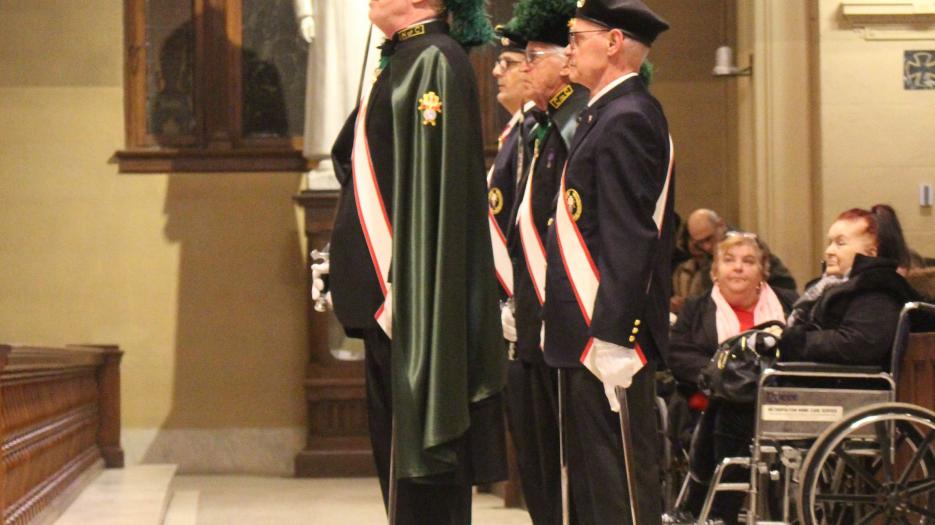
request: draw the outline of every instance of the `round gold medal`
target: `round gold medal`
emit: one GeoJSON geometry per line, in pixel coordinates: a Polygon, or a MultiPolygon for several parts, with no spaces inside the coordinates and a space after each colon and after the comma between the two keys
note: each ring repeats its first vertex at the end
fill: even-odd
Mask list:
{"type": "Polygon", "coordinates": [[[491,212],[495,215],[499,214],[503,207],[503,197],[502,193],[498,188],[494,187],[489,190],[488,195],[488,201],[491,212]]]}
{"type": "Polygon", "coordinates": [[[573,219],[573,220],[577,222],[581,215],[583,210],[582,201],[578,192],[574,189],[568,189],[566,192],[566,202],[573,219]]]}

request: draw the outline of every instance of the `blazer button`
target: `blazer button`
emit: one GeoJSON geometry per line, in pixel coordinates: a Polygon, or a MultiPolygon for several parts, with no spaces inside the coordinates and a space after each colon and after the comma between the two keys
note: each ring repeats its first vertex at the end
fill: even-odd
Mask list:
{"type": "Polygon", "coordinates": [[[639,333],[639,329],[636,327],[635,326],[632,330],[632,334],[634,334],[634,335],[639,333]]]}
{"type": "Polygon", "coordinates": [[[636,319],[634,322],[634,326],[640,326],[641,322],[639,319],[636,319]]]}
{"type": "Polygon", "coordinates": [[[547,226],[552,226],[552,225],[554,222],[554,218],[549,218],[547,222],[547,226]]]}
{"type": "Polygon", "coordinates": [[[631,335],[629,338],[629,342],[632,343],[636,341],[636,337],[631,335]]]}

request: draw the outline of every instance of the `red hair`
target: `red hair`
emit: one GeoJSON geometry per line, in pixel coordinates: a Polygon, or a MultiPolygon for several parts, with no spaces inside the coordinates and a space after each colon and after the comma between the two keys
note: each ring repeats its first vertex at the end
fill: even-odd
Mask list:
{"type": "Polygon", "coordinates": [[[851,220],[849,221],[863,220],[866,226],[866,233],[874,238],[874,241],[876,245],[878,228],[877,221],[875,214],[871,211],[859,208],[852,208],[841,213],[836,220],[851,220]]]}
{"type": "Polygon", "coordinates": [[[904,237],[900,223],[893,208],[885,204],[877,204],[869,210],[854,208],[841,213],[836,220],[863,220],[866,226],[866,233],[872,236],[879,256],[894,260],[898,266],[909,267],[909,250],[904,237]]]}

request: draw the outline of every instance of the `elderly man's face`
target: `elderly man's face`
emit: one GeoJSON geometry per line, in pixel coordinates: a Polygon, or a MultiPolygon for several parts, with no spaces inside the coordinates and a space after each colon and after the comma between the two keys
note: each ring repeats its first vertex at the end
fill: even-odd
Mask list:
{"type": "Polygon", "coordinates": [[[369,5],[369,17],[372,23],[376,26],[388,37],[401,28],[402,22],[408,18],[414,8],[411,0],[370,0],[369,5]]]}
{"type": "Polygon", "coordinates": [[[566,55],[568,59],[568,71],[571,81],[581,84],[590,89],[596,86],[608,64],[607,48],[608,44],[607,36],[609,31],[606,27],[581,19],[575,19],[570,29],[569,45],[566,49],[566,55]]]}
{"type": "Polygon", "coordinates": [[[536,42],[530,42],[526,49],[526,61],[524,65],[524,71],[528,74],[531,87],[532,98],[540,109],[545,110],[549,99],[559,90],[563,83],[561,72],[567,61],[562,48],[557,46],[536,42]]]}
{"type": "Polygon", "coordinates": [[[510,112],[514,112],[520,108],[528,96],[529,88],[528,76],[524,70],[522,65],[525,59],[523,54],[517,51],[502,51],[499,56],[492,73],[497,81],[498,88],[497,101],[510,112]]]}

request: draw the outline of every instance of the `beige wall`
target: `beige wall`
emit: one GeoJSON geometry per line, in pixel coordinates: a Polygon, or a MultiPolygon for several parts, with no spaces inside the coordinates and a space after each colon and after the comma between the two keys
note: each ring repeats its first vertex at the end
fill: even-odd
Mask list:
{"type": "Polygon", "coordinates": [[[736,28],[733,2],[729,0],[655,0],[649,5],[671,24],[671,29],[660,36],[651,50],[650,59],[656,67],[656,77],[651,89],[664,106],[675,145],[677,173],[676,210],[685,219],[692,209],[706,207],[717,210],[734,223],[738,220],[737,197],[738,185],[735,142],[736,138],[736,81],[711,77],[716,47],[727,44],[735,45],[736,28]]]}
{"type": "Polygon", "coordinates": [[[811,0],[737,0],[738,52],[744,66],[752,63],[752,76],[736,79],[738,90],[738,131],[736,147],[738,152],[740,227],[759,234],[783,261],[801,286],[819,271],[814,241],[815,231],[813,218],[820,187],[815,184],[814,147],[821,139],[814,131],[814,109],[816,102],[812,97],[815,83],[810,52],[812,29],[809,7],[811,0]]]}
{"type": "Polygon", "coordinates": [[[823,194],[819,219],[825,230],[839,212],[855,206],[866,207],[879,202],[889,203],[897,210],[911,246],[926,255],[935,256],[935,220],[930,209],[918,206],[918,186],[922,183],[935,184],[935,91],[908,91],[903,89],[902,69],[904,49],[935,49],[935,40],[907,41],[865,41],[841,15],[839,0],[817,0],[819,5],[821,105],[819,114],[822,137],[820,160],[823,194]]]}
{"type": "Polygon", "coordinates": [[[291,198],[300,188],[299,174],[119,175],[107,159],[123,145],[122,3],[111,0],[7,0],[0,3],[0,210],[0,341],[49,344],[85,342],[118,343],[125,351],[122,372],[124,443],[130,460],[177,462],[188,471],[244,471],[290,473],[292,456],[302,445],[304,418],[302,379],[306,356],[304,272],[299,223],[291,198]]]}

